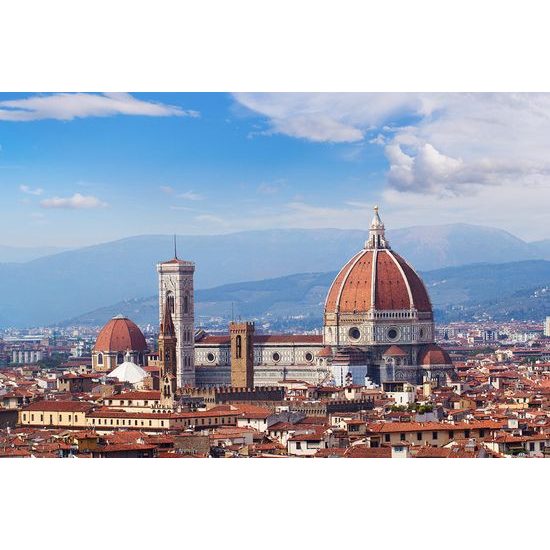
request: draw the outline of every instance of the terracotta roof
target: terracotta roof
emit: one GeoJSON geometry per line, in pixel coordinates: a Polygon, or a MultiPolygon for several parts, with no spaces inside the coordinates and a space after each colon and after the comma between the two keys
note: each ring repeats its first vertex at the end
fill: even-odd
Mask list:
{"type": "Polygon", "coordinates": [[[94,406],[93,404],[84,402],[74,401],[64,401],[44,400],[42,401],[37,401],[32,403],[23,409],[25,411],[69,412],[89,412],[94,406]]]}
{"type": "Polygon", "coordinates": [[[365,445],[356,445],[348,448],[344,456],[347,458],[391,458],[391,448],[387,447],[369,447],[365,445]]]}
{"type": "Polygon", "coordinates": [[[119,394],[115,394],[110,396],[105,397],[106,400],[160,400],[160,391],[133,391],[119,394]]]}
{"type": "MultiPolygon", "coordinates": [[[[289,334],[267,335],[261,335],[255,334],[253,337],[253,342],[255,345],[270,344],[294,344],[319,345],[323,343],[323,335],[297,335],[289,334]]],[[[217,345],[230,345],[230,339],[229,335],[206,335],[196,340],[196,344],[217,345]]]]}
{"type": "Polygon", "coordinates": [[[503,428],[503,423],[491,421],[475,421],[470,423],[464,422],[449,423],[439,422],[391,422],[372,424],[368,424],[368,430],[375,433],[391,433],[433,431],[450,430],[448,431],[467,430],[482,429],[497,430],[503,428]]]}
{"type": "Polygon", "coordinates": [[[448,353],[436,344],[428,344],[423,347],[420,353],[419,361],[420,365],[449,365],[453,363],[448,353]]]}
{"type": "Polygon", "coordinates": [[[403,351],[403,349],[398,346],[394,345],[391,345],[383,354],[383,355],[388,356],[399,356],[399,357],[403,356],[407,356],[407,353],[403,351]]]}
{"type": "Polygon", "coordinates": [[[94,351],[107,352],[124,352],[128,350],[132,351],[145,352],[148,348],[144,337],[138,326],[132,321],[127,318],[121,316],[117,316],[109,321],[102,329],[98,336],[94,347],[94,351]]]}
{"type": "Polygon", "coordinates": [[[376,260],[374,251],[370,249],[363,249],[350,260],[339,273],[335,279],[328,293],[325,306],[325,313],[346,313],[365,312],[371,309],[372,305],[378,310],[405,310],[414,308],[419,311],[432,313],[432,309],[428,294],[422,281],[411,266],[399,255],[388,249],[377,249],[376,260]]]}

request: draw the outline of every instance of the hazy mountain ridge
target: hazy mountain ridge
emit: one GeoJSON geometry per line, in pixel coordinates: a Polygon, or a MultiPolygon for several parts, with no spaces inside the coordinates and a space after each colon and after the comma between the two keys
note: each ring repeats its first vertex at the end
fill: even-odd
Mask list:
{"type": "MultiPolygon", "coordinates": [[[[428,271],[421,274],[430,293],[437,321],[442,322],[453,320],[473,320],[483,318],[485,313],[495,320],[518,319],[542,319],[550,306],[550,261],[525,261],[505,264],[479,264],[428,271]]],[[[222,317],[227,320],[231,317],[232,305],[235,316],[246,318],[270,318],[278,319],[294,316],[306,316],[311,324],[321,325],[325,296],[337,272],[298,274],[280,278],[226,285],[196,292],[196,309],[198,324],[207,317],[222,317]]],[[[119,313],[127,315],[140,324],[156,324],[158,320],[158,298],[154,295],[147,298],[122,302],[96,310],[68,321],[63,324],[103,325],[109,318],[119,313]]]]}
{"type": "MultiPolygon", "coordinates": [[[[20,264],[0,264],[0,326],[21,326],[49,324],[122,301],[156,294],[157,287],[156,262],[172,257],[173,244],[172,237],[167,235],[144,235],[59,253],[20,264]]],[[[243,281],[259,281],[301,273],[324,273],[337,270],[363,245],[368,231],[327,229],[314,230],[300,229],[282,229],[209,236],[178,236],[179,256],[196,261],[196,288],[201,289],[243,281]]],[[[502,230],[461,224],[439,226],[423,226],[387,231],[391,246],[421,271],[484,261],[494,263],[528,260],[541,256],[539,242],[537,252],[527,243],[502,230]]]]}
{"type": "Polygon", "coordinates": [[[67,248],[55,247],[19,247],[4,245],[0,245],[0,263],[15,263],[28,262],[41,257],[50,256],[65,251],[67,248]]]}

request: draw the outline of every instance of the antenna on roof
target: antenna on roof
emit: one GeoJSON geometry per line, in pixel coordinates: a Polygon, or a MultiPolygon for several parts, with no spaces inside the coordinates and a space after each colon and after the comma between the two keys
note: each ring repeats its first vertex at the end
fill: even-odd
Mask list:
{"type": "Polygon", "coordinates": [[[174,234],[174,258],[177,259],[177,245],[176,234],[174,234]]]}

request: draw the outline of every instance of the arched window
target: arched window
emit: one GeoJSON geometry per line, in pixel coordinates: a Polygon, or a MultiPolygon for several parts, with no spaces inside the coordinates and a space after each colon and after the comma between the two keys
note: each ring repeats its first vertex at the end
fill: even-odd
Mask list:
{"type": "Polygon", "coordinates": [[[189,296],[187,292],[186,293],[184,297],[184,313],[187,314],[189,309],[189,296]]]}
{"type": "Polygon", "coordinates": [[[117,364],[121,364],[124,360],[123,354],[122,353],[118,353],[117,356],[117,364]]]}
{"type": "Polygon", "coordinates": [[[102,365],[103,363],[103,354],[99,353],[97,357],[97,361],[99,365],[102,365]]]}
{"type": "Polygon", "coordinates": [[[169,309],[172,314],[174,314],[175,310],[174,296],[172,292],[168,292],[166,296],[166,301],[169,309]]]}
{"type": "Polygon", "coordinates": [[[236,358],[239,359],[241,358],[242,354],[242,340],[241,335],[237,335],[236,340],[236,358]]]}

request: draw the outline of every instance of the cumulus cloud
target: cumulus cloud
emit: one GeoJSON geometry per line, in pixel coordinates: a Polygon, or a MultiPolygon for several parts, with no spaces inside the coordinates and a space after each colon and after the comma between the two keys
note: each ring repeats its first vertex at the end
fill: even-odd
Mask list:
{"type": "Polygon", "coordinates": [[[43,189],[41,188],[31,188],[30,186],[24,185],[20,185],[19,187],[20,191],[26,194],[31,195],[38,196],[43,194],[43,189]]]}
{"type": "Polygon", "coordinates": [[[75,193],[72,197],[55,197],[42,200],[40,204],[43,208],[54,209],[89,209],[106,207],[107,204],[96,197],[83,195],[79,193],[75,193]]]}
{"type": "Polygon", "coordinates": [[[200,115],[197,111],[185,110],[178,106],[140,100],[127,93],[53,93],[55,94],[34,95],[26,98],[11,100],[0,101],[0,120],[9,121],[30,121],[47,119],[66,120],[72,120],[76,118],[95,117],[102,117],[118,115],[148,116],[155,117],[178,116],[186,116],[195,117],[200,115]]]}
{"type": "Polygon", "coordinates": [[[550,94],[464,93],[330,94],[235,94],[236,102],[267,118],[270,132],[316,141],[341,142],[359,142],[382,147],[388,162],[387,181],[389,187],[401,192],[453,196],[477,193],[484,187],[503,186],[537,186],[549,181],[550,165],[548,146],[550,139],[550,94]]]}

